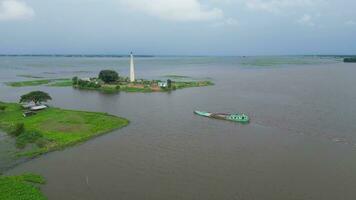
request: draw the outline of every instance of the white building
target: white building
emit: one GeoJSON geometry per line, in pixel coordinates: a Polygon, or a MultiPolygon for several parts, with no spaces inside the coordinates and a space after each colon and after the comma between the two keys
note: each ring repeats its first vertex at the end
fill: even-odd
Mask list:
{"type": "Polygon", "coordinates": [[[158,86],[164,88],[166,88],[168,86],[167,82],[158,82],[158,86]]]}
{"type": "Polygon", "coordinates": [[[135,71],[134,66],[135,68],[134,63],[134,59],[133,54],[131,51],[130,58],[130,82],[135,82],[135,71]]]}

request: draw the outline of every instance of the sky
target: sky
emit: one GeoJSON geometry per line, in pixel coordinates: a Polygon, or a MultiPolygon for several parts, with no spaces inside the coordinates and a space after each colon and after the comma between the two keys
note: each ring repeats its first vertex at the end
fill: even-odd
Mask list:
{"type": "Polygon", "coordinates": [[[137,54],[162,55],[205,55],[228,56],[261,55],[275,55],[356,54],[356,0],[350,0],[74,0],[0,0],[0,54],[126,54],[132,50],[137,54]]]}

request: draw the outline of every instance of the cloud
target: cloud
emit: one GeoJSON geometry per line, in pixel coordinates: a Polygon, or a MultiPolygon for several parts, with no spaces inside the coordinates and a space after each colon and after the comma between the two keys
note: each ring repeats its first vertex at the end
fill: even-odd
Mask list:
{"type": "Polygon", "coordinates": [[[211,8],[202,4],[197,0],[119,0],[122,6],[129,9],[142,12],[146,14],[166,20],[177,21],[209,21],[220,20],[224,19],[224,15],[222,10],[218,8],[211,8]]]}
{"type": "Polygon", "coordinates": [[[245,5],[249,10],[264,11],[274,13],[278,13],[282,12],[287,9],[299,7],[310,7],[314,5],[316,5],[322,1],[323,0],[247,0],[245,1],[245,5]]]}
{"type": "Polygon", "coordinates": [[[34,10],[30,7],[24,2],[16,0],[0,0],[0,21],[19,20],[24,20],[32,18],[35,14],[34,10]]]}
{"type": "Polygon", "coordinates": [[[315,26],[315,23],[313,21],[313,17],[310,15],[306,14],[304,15],[299,19],[297,21],[299,24],[307,26],[313,26],[311,27],[315,26]]]}

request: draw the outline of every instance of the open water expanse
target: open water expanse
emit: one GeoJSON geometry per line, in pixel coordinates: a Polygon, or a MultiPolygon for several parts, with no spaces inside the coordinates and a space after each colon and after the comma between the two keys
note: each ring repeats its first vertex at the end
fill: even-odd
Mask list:
{"type": "Polygon", "coordinates": [[[14,165],[6,152],[11,151],[12,141],[4,134],[0,134],[0,168],[7,174],[16,174],[24,172],[33,172],[43,175],[48,183],[42,187],[45,194],[51,200],[117,200],[144,200],[313,200],[356,200],[356,64],[346,64],[335,58],[329,57],[157,57],[136,59],[136,71],[139,78],[159,78],[165,75],[182,75],[205,79],[209,78],[215,82],[215,86],[180,90],[169,93],[128,93],[106,94],[93,91],[82,91],[67,87],[58,88],[42,86],[38,87],[9,88],[4,82],[30,79],[18,75],[30,75],[52,78],[96,76],[101,69],[115,69],[122,75],[128,75],[128,58],[8,57],[0,57],[0,101],[17,102],[20,95],[33,90],[47,91],[53,98],[51,105],[62,108],[105,112],[127,118],[132,122],[128,127],[63,150],[50,153],[33,160],[14,165]],[[218,112],[244,112],[251,116],[251,124],[243,125],[200,117],[193,114],[194,110],[218,112]]]}

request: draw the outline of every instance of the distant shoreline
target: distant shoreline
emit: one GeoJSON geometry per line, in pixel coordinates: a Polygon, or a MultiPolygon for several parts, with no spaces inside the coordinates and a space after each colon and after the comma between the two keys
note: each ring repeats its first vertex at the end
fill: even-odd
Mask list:
{"type": "MultiPolygon", "coordinates": [[[[109,57],[118,58],[125,57],[129,57],[129,55],[94,55],[89,55],[83,54],[85,55],[75,54],[56,54],[52,55],[44,54],[9,54],[11,55],[2,54],[0,57],[80,57],[97,58],[105,58],[109,57]]],[[[135,55],[135,57],[156,57],[153,55],[135,55]]]]}
{"type": "MultiPolygon", "coordinates": [[[[309,55],[146,55],[142,54],[144,55],[135,55],[135,57],[143,58],[164,57],[242,57],[240,58],[249,57],[322,57],[320,58],[327,57],[344,58],[352,56],[356,56],[356,55],[349,54],[351,55],[344,54],[326,55],[322,54],[316,55],[311,54],[309,55]]],[[[64,57],[85,58],[125,58],[130,56],[131,55],[116,54],[118,55],[112,54],[0,54],[0,57],[64,57]]]]}

